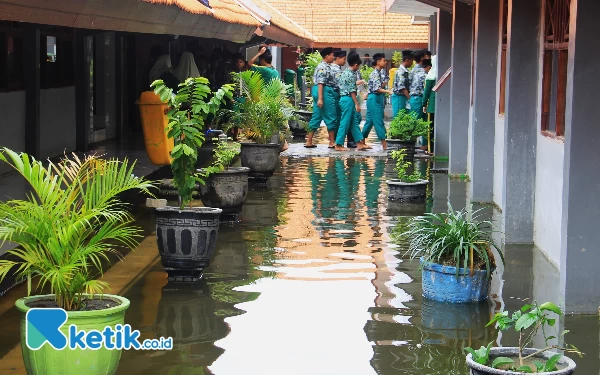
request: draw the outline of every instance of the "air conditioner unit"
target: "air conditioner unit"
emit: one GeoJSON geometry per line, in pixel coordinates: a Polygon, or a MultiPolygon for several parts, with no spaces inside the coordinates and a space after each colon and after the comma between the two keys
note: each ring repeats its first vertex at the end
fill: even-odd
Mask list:
{"type": "Polygon", "coordinates": [[[413,16],[412,19],[412,24],[415,25],[428,25],[430,22],[430,18],[425,16],[413,16]]]}

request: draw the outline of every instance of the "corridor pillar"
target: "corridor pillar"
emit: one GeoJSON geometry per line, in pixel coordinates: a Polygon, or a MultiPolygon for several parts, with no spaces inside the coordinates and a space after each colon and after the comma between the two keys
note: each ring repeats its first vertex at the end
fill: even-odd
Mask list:
{"type": "Polygon", "coordinates": [[[454,0],[453,15],[452,50],[452,57],[451,61],[452,71],[450,91],[450,121],[449,152],[449,174],[467,174],[469,115],[471,104],[472,62],[473,38],[473,6],[462,2],[458,0],[454,0]]]}
{"type": "MultiPolygon", "coordinates": [[[[449,154],[450,109],[450,82],[448,81],[436,94],[436,112],[434,129],[435,151],[436,158],[447,158],[449,154]]],[[[450,68],[452,53],[452,15],[446,11],[440,10],[437,16],[437,26],[436,51],[438,67],[438,80],[450,68]]]]}
{"type": "Polygon", "coordinates": [[[473,108],[472,112],[469,142],[469,169],[468,173],[471,178],[469,186],[469,195],[471,200],[477,202],[493,202],[494,148],[497,93],[498,58],[500,39],[500,1],[477,0],[475,13],[475,26],[474,55],[473,108]]]}
{"type": "Polygon", "coordinates": [[[509,243],[533,243],[533,223],[536,168],[536,150],[538,130],[540,126],[537,114],[538,108],[539,54],[540,40],[541,0],[509,0],[506,75],[504,149],[503,154],[504,162],[502,207],[504,216],[504,242],[509,243]]]}

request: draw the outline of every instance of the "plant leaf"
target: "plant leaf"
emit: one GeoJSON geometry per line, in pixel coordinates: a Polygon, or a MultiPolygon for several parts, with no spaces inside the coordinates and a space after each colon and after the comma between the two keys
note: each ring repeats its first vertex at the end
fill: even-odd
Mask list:
{"type": "Polygon", "coordinates": [[[504,366],[505,365],[515,363],[514,360],[511,359],[506,357],[498,357],[494,359],[494,360],[491,367],[495,369],[496,369],[500,366],[504,366]]]}
{"type": "Polygon", "coordinates": [[[544,371],[547,372],[555,371],[557,362],[562,358],[562,354],[558,353],[551,357],[547,360],[544,367],[544,371]]]}
{"type": "Polygon", "coordinates": [[[563,315],[563,313],[561,309],[558,306],[551,302],[547,302],[541,305],[540,305],[539,309],[542,310],[550,311],[555,313],[558,315],[563,315]]]}

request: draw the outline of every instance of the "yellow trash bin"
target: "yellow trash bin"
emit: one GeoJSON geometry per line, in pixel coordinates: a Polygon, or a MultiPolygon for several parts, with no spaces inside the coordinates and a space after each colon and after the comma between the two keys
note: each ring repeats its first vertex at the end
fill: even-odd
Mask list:
{"type": "Polygon", "coordinates": [[[155,165],[170,165],[171,161],[170,154],[174,146],[174,142],[172,138],[168,138],[167,132],[168,120],[165,112],[167,108],[167,104],[161,101],[159,96],[150,90],[142,93],[140,99],[137,101],[140,111],[146,150],[150,161],[155,165]]]}

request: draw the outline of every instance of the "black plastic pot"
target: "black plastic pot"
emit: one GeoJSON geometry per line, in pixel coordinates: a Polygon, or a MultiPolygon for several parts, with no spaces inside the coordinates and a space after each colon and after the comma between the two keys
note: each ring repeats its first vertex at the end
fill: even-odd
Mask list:
{"type": "Polygon", "coordinates": [[[200,198],[205,206],[222,209],[222,215],[236,215],[240,213],[247,196],[248,190],[248,178],[249,168],[245,167],[234,167],[218,173],[212,174],[205,180],[205,184],[199,186],[200,198]]]}
{"type": "MultiPolygon", "coordinates": [[[[481,365],[473,361],[471,353],[466,358],[471,375],[522,375],[522,372],[517,372],[495,369],[487,366],[481,365]]],[[[561,370],[550,372],[544,372],[545,375],[570,375],[575,373],[576,365],[574,361],[567,357],[563,356],[557,363],[557,368],[561,368],[561,370]]],[[[507,357],[513,359],[518,363],[518,348],[512,347],[497,347],[490,350],[490,360],[492,361],[498,357],[507,357]]],[[[556,353],[551,351],[547,351],[534,357],[542,362],[544,362],[556,353]]],[[[529,355],[535,353],[539,349],[524,349],[524,355],[529,355]]]]}
{"type": "Polygon", "coordinates": [[[425,202],[426,196],[426,191],[429,181],[423,180],[413,183],[407,183],[397,180],[387,180],[388,187],[389,191],[388,195],[388,199],[393,202],[403,202],[420,203],[425,202]]]}
{"type": "Polygon", "coordinates": [[[175,207],[157,208],[155,213],[156,217],[156,232],[158,248],[163,265],[170,281],[189,282],[198,281],[202,276],[203,271],[209,265],[216,246],[219,224],[219,220],[222,210],[217,208],[208,208],[204,207],[180,209],[175,207]]]}
{"type": "Polygon", "coordinates": [[[415,146],[417,141],[409,141],[394,139],[387,139],[388,151],[399,150],[405,149],[405,159],[414,159],[416,153],[415,146]]]}
{"type": "Polygon", "coordinates": [[[243,167],[247,167],[250,169],[249,176],[259,182],[265,182],[271,177],[279,165],[280,145],[275,143],[264,144],[250,143],[241,143],[241,163],[243,167]]]}

